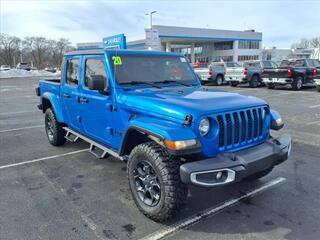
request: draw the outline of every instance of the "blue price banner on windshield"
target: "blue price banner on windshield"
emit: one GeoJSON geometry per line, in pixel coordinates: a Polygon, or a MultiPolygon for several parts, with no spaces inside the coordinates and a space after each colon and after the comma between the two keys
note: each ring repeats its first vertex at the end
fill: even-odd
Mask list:
{"type": "Polygon", "coordinates": [[[124,34],[121,34],[113,36],[103,38],[103,48],[106,49],[126,49],[126,38],[124,34]]]}

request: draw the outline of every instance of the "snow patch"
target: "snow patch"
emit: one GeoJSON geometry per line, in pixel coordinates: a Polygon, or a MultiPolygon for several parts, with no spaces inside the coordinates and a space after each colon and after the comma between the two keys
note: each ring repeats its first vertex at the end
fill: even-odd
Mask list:
{"type": "Polygon", "coordinates": [[[32,70],[28,71],[21,69],[11,69],[9,70],[0,72],[0,78],[10,78],[29,77],[60,77],[61,73],[61,71],[57,71],[56,73],[52,73],[44,70],[32,70]]]}

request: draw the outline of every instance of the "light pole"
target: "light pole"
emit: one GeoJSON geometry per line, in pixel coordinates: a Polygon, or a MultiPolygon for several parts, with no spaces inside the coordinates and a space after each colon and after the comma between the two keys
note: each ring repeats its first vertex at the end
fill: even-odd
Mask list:
{"type": "Polygon", "coordinates": [[[152,14],[156,13],[158,11],[152,11],[145,14],[150,16],[150,29],[152,29],[152,14]]]}

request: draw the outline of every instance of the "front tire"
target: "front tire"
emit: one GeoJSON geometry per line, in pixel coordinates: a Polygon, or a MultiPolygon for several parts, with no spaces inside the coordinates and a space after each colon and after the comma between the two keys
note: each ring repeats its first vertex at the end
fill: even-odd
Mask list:
{"type": "Polygon", "coordinates": [[[127,169],[129,184],[134,200],[137,206],[142,213],[157,222],[162,222],[169,219],[180,210],[185,203],[187,198],[187,186],[181,182],[179,173],[180,161],[169,155],[165,149],[156,143],[152,142],[148,142],[136,146],[132,151],[129,157],[127,169]]]}
{"type": "Polygon", "coordinates": [[[55,146],[59,146],[63,145],[66,141],[65,136],[65,130],[63,129],[63,125],[57,121],[54,113],[51,108],[48,108],[45,112],[45,128],[48,139],[51,145],[55,146]]]}
{"type": "Polygon", "coordinates": [[[317,91],[320,92],[320,85],[317,86],[317,91]]]}

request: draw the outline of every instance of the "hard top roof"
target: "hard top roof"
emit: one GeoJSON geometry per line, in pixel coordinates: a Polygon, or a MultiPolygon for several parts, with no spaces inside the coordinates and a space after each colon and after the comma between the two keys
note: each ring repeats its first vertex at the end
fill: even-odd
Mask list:
{"type": "Polygon", "coordinates": [[[166,55],[178,56],[182,56],[182,54],[173,52],[162,52],[158,51],[142,50],[121,49],[106,49],[108,50],[100,49],[87,49],[89,50],[83,49],[85,50],[77,50],[65,53],[64,56],[83,55],[101,55],[105,53],[106,52],[128,53],[130,53],[135,54],[133,53],[139,54],[166,55]]]}

